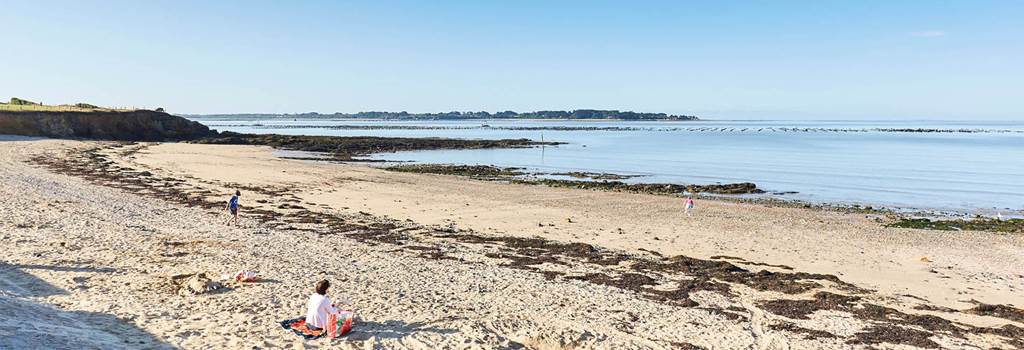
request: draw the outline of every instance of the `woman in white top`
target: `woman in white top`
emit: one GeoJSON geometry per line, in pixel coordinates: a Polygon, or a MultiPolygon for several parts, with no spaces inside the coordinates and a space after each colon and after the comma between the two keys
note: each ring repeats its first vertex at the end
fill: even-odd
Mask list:
{"type": "MultiPolygon", "coordinates": [[[[307,310],[305,322],[308,327],[324,329],[327,325],[328,316],[332,313],[337,313],[338,311],[335,304],[332,304],[330,300],[326,295],[328,289],[331,284],[326,280],[320,280],[315,287],[315,293],[311,294],[307,306],[307,310]]],[[[343,305],[349,304],[348,300],[340,299],[343,305]]]]}

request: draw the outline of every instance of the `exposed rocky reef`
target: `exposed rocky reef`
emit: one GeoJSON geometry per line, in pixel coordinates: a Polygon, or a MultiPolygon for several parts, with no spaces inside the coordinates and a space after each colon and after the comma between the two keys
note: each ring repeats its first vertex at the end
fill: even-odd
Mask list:
{"type": "Polygon", "coordinates": [[[625,178],[614,174],[581,173],[529,174],[524,172],[519,168],[504,168],[488,165],[478,165],[416,164],[414,165],[400,165],[385,167],[385,169],[393,171],[454,175],[471,177],[479,179],[509,181],[517,183],[543,185],[554,187],[562,187],[657,194],[705,193],[720,194],[745,194],[764,193],[754,184],[749,182],[730,184],[687,185],[675,184],[630,184],[619,181],[608,181],[603,179],[618,178],[625,178]],[[571,180],[540,178],[532,177],[536,175],[555,175],[594,179],[603,181],[571,180]]]}
{"type": "Polygon", "coordinates": [[[650,184],[629,184],[619,181],[594,181],[572,180],[541,179],[533,181],[527,181],[528,183],[541,184],[554,187],[565,187],[585,189],[593,189],[619,191],[656,194],[702,193],[723,194],[750,194],[763,193],[754,183],[710,184],[705,185],[689,184],[685,185],[656,183],[650,184]]]}
{"type": "Polygon", "coordinates": [[[578,179],[601,180],[623,180],[636,177],[640,177],[640,175],[626,175],[610,173],[582,172],[575,171],[570,172],[552,173],[546,175],[565,176],[578,179]]]}
{"type": "Polygon", "coordinates": [[[438,164],[417,164],[415,165],[406,165],[390,166],[385,169],[400,172],[425,173],[466,176],[481,179],[507,179],[512,177],[524,176],[528,174],[520,168],[504,168],[487,165],[460,165],[438,164]]]}
{"type": "Polygon", "coordinates": [[[972,230],[1011,233],[1024,233],[1024,219],[1012,219],[1006,220],[979,218],[968,220],[961,219],[951,220],[934,220],[926,218],[899,218],[901,219],[887,225],[888,227],[911,228],[954,231],[965,230],[972,230]]]}
{"type": "Polygon", "coordinates": [[[557,142],[538,142],[526,139],[478,140],[439,138],[358,137],[314,136],[266,134],[261,135],[224,132],[218,135],[196,140],[195,143],[220,144],[264,145],[280,149],[302,151],[329,153],[339,160],[350,160],[354,157],[364,156],[375,153],[384,153],[417,150],[457,149],[516,148],[522,148],[540,145],[557,145],[563,143],[557,142]]]}

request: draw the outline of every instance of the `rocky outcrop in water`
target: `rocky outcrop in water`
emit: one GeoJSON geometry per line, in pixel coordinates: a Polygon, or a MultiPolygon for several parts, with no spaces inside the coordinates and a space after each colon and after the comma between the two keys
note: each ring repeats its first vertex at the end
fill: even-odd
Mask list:
{"type": "Polygon", "coordinates": [[[555,187],[562,187],[619,191],[654,194],[672,194],[695,193],[728,194],[732,195],[739,194],[755,194],[764,192],[756,187],[755,183],[708,184],[704,185],[690,184],[675,184],[649,183],[629,184],[619,181],[586,181],[546,179],[541,179],[530,182],[555,187]]]}
{"type": "Polygon", "coordinates": [[[327,153],[340,160],[350,160],[355,157],[378,153],[420,150],[488,149],[493,148],[523,148],[544,145],[558,145],[562,142],[539,142],[526,139],[512,139],[490,140],[466,139],[384,137],[361,136],[349,137],[264,134],[259,135],[228,132],[223,132],[217,136],[197,140],[198,143],[217,144],[226,144],[259,145],[269,146],[279,149],[327,153]]]}
{"type": "Polygon", "coordinates": [[[104,140],[135,141],[170,141],[193,140],[216,135],[216,132],[197,122],[162,112],[143,110],[133,111],[98,111],[86,112],[64,111],[0,111],[0,134],[5,134],[57,138],[74,138],[104,140]]]}
{"type": "Polygon", "coordinates": [[[574,172],[549,174],[541,173],[527,173],[521,168],[503,168],[490,165],[413,164],[391,166],[384,168],[391,171],[466,176],[482,180],[503,181],[510,181],[516,183],[585,189],[632,192],[639,193],[677,195],[687,193],[734,194],[757,194],[765,192],[752,183],[708,184],[704,185],[690,184],[640,183],[635,184],[625,183],[621,181],[608,181],[603,179],[619,177],[624,178],[628,176],[614,174],[574,172]],[[538,175],[547,175],[568,176],[578,178],[588,178],[593,180],[569,180],[534,177],[538,175]]]}
{"type": "Polygon", "coordinates": [[[971,230],[1010,233],[1024,233],[1024,219],[1012,219],[1006,220],[986,218],[976,218],[968,220],[958,219],[952,219],[946,220],[938,219],[934,220],[927,218],[899,218],[901,219],[886,225],[889,227],[910,228],[954,231],[971,230]]]}

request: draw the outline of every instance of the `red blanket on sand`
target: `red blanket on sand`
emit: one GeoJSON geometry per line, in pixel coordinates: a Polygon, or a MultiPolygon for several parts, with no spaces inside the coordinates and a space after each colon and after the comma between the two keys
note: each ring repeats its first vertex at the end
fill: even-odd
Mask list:
{"type": "Polygon", "coordinates": [[[352,310],[348,310],[335,314],[331,314],[328,320],[328,327],[325,329],[312,329],[306,323],[304,318],[291,319],[280,322],[281,327],[298,335],[302,336],[307,339],[313,339],[322,337],[326,335],[331,338],[335,338],[340,337],[346,334],[351,330],[353,315],[352,310]]]}
{"type": "Polygon", "coordinates": [[[325,329],[310,329],[306,324],[305,317],[300,317],[302,318],[291,319],[280,322],[281,325],[284,329],[289,330],[300,336],[302,336],[307,339],[315,339],[323,336],[327,333],[325,329]]]}

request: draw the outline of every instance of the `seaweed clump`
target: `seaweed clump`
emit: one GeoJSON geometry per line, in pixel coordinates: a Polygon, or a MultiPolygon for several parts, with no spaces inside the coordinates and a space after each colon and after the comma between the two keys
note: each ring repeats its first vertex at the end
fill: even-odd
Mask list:
{"type": "Polygon", "coordinates": [[[400,172],[423,173],[464,176],[482,179],[512,177],[525,175],[521,168],[505,168],[488,165],[456,165],[434,164],[417,164],[413,165],[397,165],[384,168],[387,170],[400,172]]]}
{"type": "Polygon", "coordinates": [[[1024,219],[1012,219],[1008,220],[988,219],[979,219],[965,220],[961,219],[953,220],[934,220],[926,218],[902,218],[885,226],[889,227],[955,231],[966,230],[985,231],[1009,233],[1024,233],[1024,219]]]}
{"type": "Polygon", "coordinates": [[[653,194],[678,194],[686,192],[693,193],[736,194],[753,194],[765,192],[757,188],[756,184],[747,182],[727,184],[709,184],[705,185],[689,184],[688,185],[655,183],[651,184],[629,184],[619,181],[593,181],[571,180],[540,179],[538,180],[525,180],[524,183],[546,185],[552,187],[563,187],[583,189],[591,189],[617,191],[653,194]]]}
{"type": "Polygon", "coordinates": [[[964,311],[964,312],[985,316],[991,316],[1024,323],[1024,310],[1006,305],[997,305],[978,303],[975,307],[964,311]]]}

